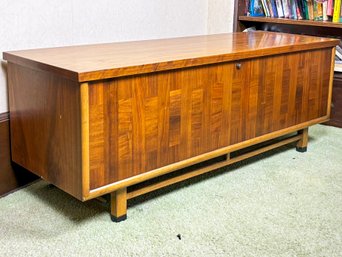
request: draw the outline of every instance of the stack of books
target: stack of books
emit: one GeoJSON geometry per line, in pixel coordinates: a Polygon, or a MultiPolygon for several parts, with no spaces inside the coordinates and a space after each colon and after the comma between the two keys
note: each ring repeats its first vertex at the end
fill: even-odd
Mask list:
{"type": "Polygon", "coordinates": [[[342,0],[245,0],[245,15],[254,16],[263,16],[275,18],[285,18],[303,20],[330,21],[338,23],[342,23],[342,6],[341,4],[342,0]]]}
{"type": "Polygon", "coordinates": [[[340,41],[340,44],[336,46],[335,63],[335,72],[342,72],[342,44],[340,41]]]}

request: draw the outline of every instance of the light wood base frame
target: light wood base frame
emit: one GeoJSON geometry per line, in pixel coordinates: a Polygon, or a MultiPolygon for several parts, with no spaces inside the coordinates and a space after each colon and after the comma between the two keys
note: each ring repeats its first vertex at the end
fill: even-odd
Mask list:
{"type": "Polygon", "coordinates": [[[112,221],[117,222],[124,221],[127,217],[127,200],[134,198],[139,196],[162,188],[209,172],[214,171],[220,168],[246,159],[271,150],[282,146],[297,142],[296,149],[300,152],[305,152],[307,148],[308,140],[308,127],[298,131],[296,135],[291,136],[274,143],[270,144],[240,155],[231,158],[231,153],[227,153],[224,160],[217,162],[213,164],[190,171],[155,183],[148,184],[148,185],[129,192],[127,192],[127,187],[121,188],[111,193],[111,215],[112,221]]]}
{"type": "Polygon", "coordinates": [[[123,188],[111,193],[111,217],[112,221],[117,222],[119,222],[125,220],[127,217],[127,188],[123,188]]]}
{"type": "Polygon", "coordinates": [[[300,152],[305,152],[307,151],[308,137],[308,128],[306,128],[297,132],[299,133],[297,134],[301,135],[301,140],[297,143],[296,148],[297,151],[300,152]]]}

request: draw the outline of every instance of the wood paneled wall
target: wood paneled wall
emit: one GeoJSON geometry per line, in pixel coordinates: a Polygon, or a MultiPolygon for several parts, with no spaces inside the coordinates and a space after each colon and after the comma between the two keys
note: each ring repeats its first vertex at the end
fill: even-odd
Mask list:
{"type": "Polygon", "coordinates": [[[325,124],[329,125],[342,128],[342,73],[335,73],[333,88],[332,101],[331,117],[330,121],[325,124]]]}
{"type": "Polygon", "coordinates": [[[9,117],[8,113],[1,113],[0,116],[0,197],[33,181],[39,178],[26,170],[16,165],[12,165],[11,161],[10,152],[9,122],[9,117]]]}

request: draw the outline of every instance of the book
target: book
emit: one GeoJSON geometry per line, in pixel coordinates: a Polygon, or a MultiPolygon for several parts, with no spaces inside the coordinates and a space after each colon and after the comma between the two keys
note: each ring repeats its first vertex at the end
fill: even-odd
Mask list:
{"type": "Polygon", "coordinates": [[[341,2],[341,6],[340,17],[339,22],[342,23],[342,4],[341,2]]]}
{"type": "Polygon", "coordinates": [[[245,0],[245,4],[244,15],[246,16],[250,16],[249,8],[250,4],[250,0],[245,0]]]}
{"type": "Polygon", "coordinates": [[[262,5],[260,0],[251,0],[250,3],[250,16],[258,17],[259,16],[265,16],[262,5]]]}
{"type": "Polygon", "coordinates": [[[268,9],[270,13],[270,17],[274,17],[273,18],[275,17],[274,14],[272,7],[271,0],[266,0],[266,2],[268,9]]]}
{"type": "Polygon", "coordinates": [[[335,0],[334,5],[333,17],[332,22],[336,22],[335,23],[340,21],[341,5],[341,0],[335,0]]]}
{"type": "Polygon", "coordinates": [[[289,18],[289,9],[288,0],[282,0],[282,4],[284,13],[284,17],[287,18],[289,18]]]}
{"type": "Polygon", "coordinates": [[[268,7],[266,1],[267,0],[261,0],[261,1],[264,11],[266,17],[271,17],[270,13],[268,9],[268,7]]]}
{"type": "Polygon", "coordinates": [[[299,0],[295,0],[296,4],[296,9],[297,19],[300,20],[304,19],[303,17],[301,5],[301,1],[299,0]]]}
{"type": "Polygon", "coordinates": [[[339,63],[335,64],[335,66],[334,71],[337,72],[342,72],[342,64],[337,64],[339,63]]]}
{"type": "Polygon", "coordinates": [[[317,21],[322,21],[323,19],[323,12],[322,3],[317,2],[314,0],[314,20],[317,21]]]}
{"type": "Polygon", "coordinates": [[[335,55],[341,60],[342,60],[342,49],[338,44],[336,47],[335,55]]]}
{"type": "Polygon", "coordinates": [[[309,20],[313,20],[314,18],[314,5],[313,1],[315,0],[308,0],[307,2],[308,14],[308,18],[309,20]]]}
{"type": "Polygon", "coordinates": [[[293,19],[297,19],[296,7],[296,3],[295,0],[289,0],[289,6],[290,14],[289,18],[293,19]]]}
{"type": "Polygon", "coordinates": [[[303,12],[306,20],[309,20],[309,13],[308,6],[308,2],[307,0],[303,0],[302,2],[303,6],[303,12]]]}
{"type": "Polygon", "coordinates": [[[329,2],[325,1],[322,3],[322,10],[323,18],[322,16],[323,21],[328,21],[327,9],[328,3],[329,2]]]}
{"type": "Polygon", "coordinates": [[[276,0],[271,0],[272,9],[274,14],[274,17],[277,18],[279,17],[276,6],[275,1],[276,0]]]}
{"type": "Polygon", "coordinates": [[[327,15],[329,16],[333,16],[333,0],[328,0],[327,9],[327,15]]]}
{"type": "Polygon", "coordinates": [[[284,14],[281,0],[275,0],[277,10],[278,16],[279,18],[283,18],[285,17],[284,14]]]}

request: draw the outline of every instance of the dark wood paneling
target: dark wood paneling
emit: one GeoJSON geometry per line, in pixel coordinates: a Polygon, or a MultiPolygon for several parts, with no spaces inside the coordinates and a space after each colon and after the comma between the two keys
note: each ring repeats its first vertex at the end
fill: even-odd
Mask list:
{"type": "Polygon", "coordinates": [[[38,177],[26,170],[16,165],[12,165],[11,160],[10,151],[10,147],[9,124],[8,113],[1,113],[0,116],[0,196],[4,195],[31,182],[38,178],[38,177]]]}
{"type": "Polygon", "coordinates": [[[325,124],[342,128],[342,73],[335,73],[335,76],[333,88],[332,103],[331,116],[330,121],[325,124]]]}
{"type": "Polygon", "coordinates": [[[245,7],[245,1],[237,0],[235,0],[234,3],[234,14],[233,27],[233,31],[236,32],[241,32],[247,27],[241,22],[239,22],[238,17],[246,14],[244,13],[245,7]]]}
{"type": "Polygon", "coordinates": [[[90,146],[90,188],[94,189],[139,174],[221,148],[325,116],[327,112],[330,73],[328,69],[324,70],[319,67],[331,67],[331,49],[327,49],[275,56],[194,68],[124,78],[93,83],[89,84],[90,146]]]}
{"type": "Polygon", "coordinates": [[[81,143],[80,88],[78,83],[59,77],[47,72],[34,70],[14,64],[8,62],[8,76],[10,111],[11,141],[12,155],[13,161],[67,192],[80,199],[82,198],[81,170],[81,143]]]}

